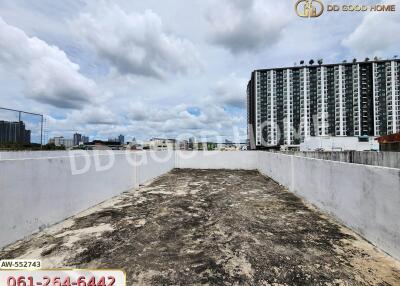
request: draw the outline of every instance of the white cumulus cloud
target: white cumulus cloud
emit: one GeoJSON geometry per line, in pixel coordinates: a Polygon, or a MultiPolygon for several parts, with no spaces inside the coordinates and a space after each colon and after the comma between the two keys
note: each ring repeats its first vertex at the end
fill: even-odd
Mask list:
{"type": "Polygon", "coordinates": [[[183,74],[192,71],[197,71],[201,65],[197,51],[193,43],[188,40],[166,32],[160,17],[155,13],[148,9],[142,14],[134,12],[130,13],[123,10],[117,5],[110,2],[98,2],[94,8],[85,13],[81,13],[79,17],[72,22],[74,29],[97,53],[100,58],[107,60],[120,73],[124,75],[136,75],[159,78],[163,78],[170,74],[183,74]]]}
{"type": "Polygon", "coordinates": [[[13,26],[9,25],[0,17],[0,60],[1,66],[7,72],[11,72],[17,74],[24,82],[26,96],[40,102],[48,104],[60,108],[67,108],[80,109],[84,105],[93,101],[99,93],[95,82],[79,73],[80,66],[70,61],[65,53],[57,47],[48,45],[47,43],[36,37],[30,37],[21,30],[13,26]]]}
{"type": "MultiPolygon", "coordinates": [[[[369,12],[364,17],[360,24],[356,27],[352,33],[343,39],[342,43],[344,46],[349,48],[357,54],[361,54],[365,56],[382,55],[392,56],[393,55],[388,53],[397,53],[400,45],[400,40],[398,36],[400,33],[400,18],[397,12],[369,12]]],[[[400,5],[400,0],[394,0],[389,4],[396,4],[398,8],[400,5]]]]}
{"type": "Polygon", "coordinates": [[[254,52],[273,45],[279,40],[283,30],[289,22],[292,14],[292,8],[287,1],[275,1],[257,0],[251,0],[247,1],[239,0],[216,0],[211,2],[207,16],[210,26],[211,41],[216,44],[224,47],[234,53],[247,52],[254,52]]]}
{"type": "Polygon", "coordinates": [[[215,95],[214,99],[218,102],[224,105],[234,107],[240,108],[244,108],[246,104],[246,91],[248,79],[239,77],[234,74],[232,74],[227,77],[217,82],[214,88],[215,95]]]}

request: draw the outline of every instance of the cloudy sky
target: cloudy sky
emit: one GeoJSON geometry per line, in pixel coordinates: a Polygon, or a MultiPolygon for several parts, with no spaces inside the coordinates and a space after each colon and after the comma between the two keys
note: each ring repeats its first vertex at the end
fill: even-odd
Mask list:
{"type": "MultiPolygon", "coordinates": [[[[105,139],[122,134],[129,140],[133,137],[144,140],[153,137],[178,137],[192,136],[211,137],[217,134],[230,138],[236,134],[246,137],[246,84],[253,69],[291,65],[302,60],[323,58],[325,63],[376,56],[387,58],[400,53],[400,12],[390,13],[325,13],[317,19],[304,19],[294,15],[294,0],[115,0],[111,1],[101,0],[84,1],[80,0],[0,0],[0,106],[46,114],[48,119],[49,136],[63,135],[69,138],[74,131],[105,139]]],[[[387,1],[400,10],[400,0],[387,1]]],[[[364,4],[375,4],[379,2],[364,0],[364,4]]],[[[329,3],[341,4],[345,2],[337,0],[329,3]]]]}

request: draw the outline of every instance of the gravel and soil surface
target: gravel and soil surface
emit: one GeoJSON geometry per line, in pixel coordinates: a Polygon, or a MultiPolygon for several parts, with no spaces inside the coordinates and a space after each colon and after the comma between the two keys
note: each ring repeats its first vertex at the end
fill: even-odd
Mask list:
{"type": "Polygon", "coordinates": [[[0,259],[26,258],[41,259],[44,268],[123,268],[127,274],[127,285],[381,285],[400,285],[400,263],[378,250],[351,231],[304,202],[271,179],[263,177],[257,171],[207,170],[180,170],[176,169],[136,191],[126,192],[30,237],[0,250],[0,259]]]}

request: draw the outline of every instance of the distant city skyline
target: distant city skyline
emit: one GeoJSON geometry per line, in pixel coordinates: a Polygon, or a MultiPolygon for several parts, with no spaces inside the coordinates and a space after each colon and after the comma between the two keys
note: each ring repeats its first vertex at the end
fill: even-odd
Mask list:
{"type": "Polygon", "coordinates": [[[219,0],[193,1],[169,0],[130,1],[126,0],[106,1],[49,1],[5,0],[0,2],[0,78],[1,90],[0,105],[48,115],[49,137],[59,136],[69,137],[78,132],[94,138],[107,139],[122,134],[144,140],[154,137],[175,138],[180,135],[195,136],[211,136],[216,133],[227,139],[232,139],[236,131],[242,138],[246,138],[246,86],[251,70],[291,65],[302,60],[323,58],[326,64],[348,59],[379,56],[385,59],[399,53],[400,39],[392,36],[400,29],[398,13],[327,13],[316,19],[304,19],[297,16],[291,1],[256,0],[242,1],[219,0]]]}

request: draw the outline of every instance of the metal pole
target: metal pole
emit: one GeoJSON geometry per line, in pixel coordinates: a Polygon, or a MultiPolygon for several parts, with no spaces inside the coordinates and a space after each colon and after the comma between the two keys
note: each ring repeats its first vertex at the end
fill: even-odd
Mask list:
{"type": "Polygon", "coordinates": [[[18,110],[12,109],[1,107],[0,108],[0,109],[5,110],[17,112],[22,112],[28,114],[40,116],[42,115],[40,114],[29,112],[18,110]]]}
{"type": "Polygon", "coordinates": [[[42,114],[41,117],[41,137],[40,135],[41,141],[41,149],[43,149],[43,123],[44,119],[42,114]]]}

